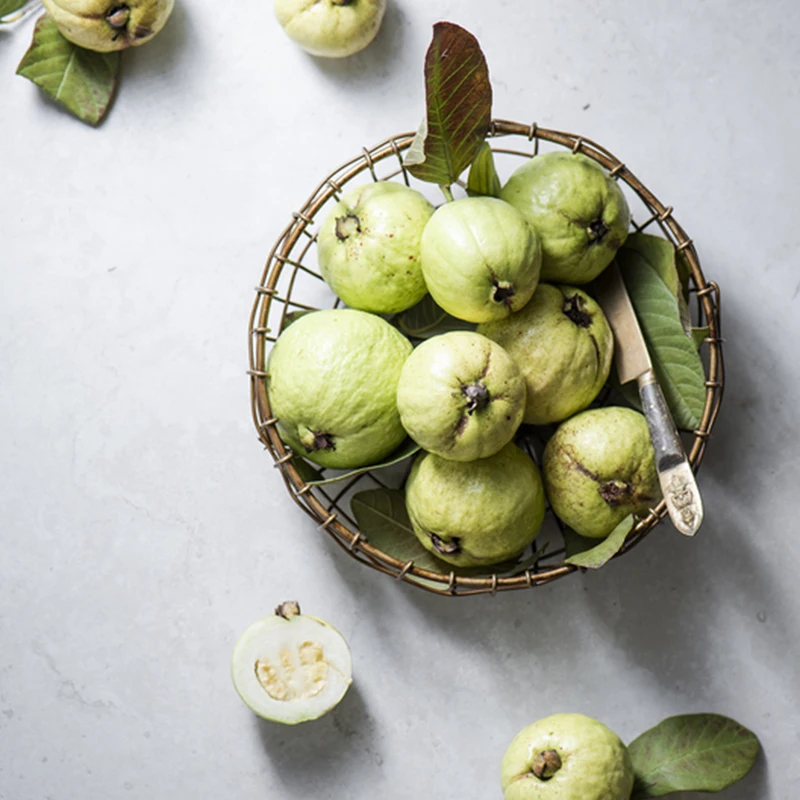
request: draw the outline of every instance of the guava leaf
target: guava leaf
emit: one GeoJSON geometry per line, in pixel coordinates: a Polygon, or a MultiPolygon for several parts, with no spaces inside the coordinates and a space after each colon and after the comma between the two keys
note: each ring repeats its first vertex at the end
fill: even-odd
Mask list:
{"type": "Polygon", "coordinates": [[[286,313],[284,318],[281,333],[287,329],[292,324],[302,317],[311,313],[315,313],[314,311],[306,309],[299,309],[286,313]]]}
{"type": "Polygon", "coordinates": [[[658,797],[679,791],[718,792],[746,776],[754,764],[761,747],[755,734],[732,719],[716,714],[693,714],[667,718],[635,739],[628,747],[635,773],[635,784],[631,800],[658,797]]]}
{"type": "Polygon", "coordinates": [[[392,466],[401,462],[413,456],[422,448],[408,437],[403,443],[384,460],[379,463],[347,471],[332,477],[323,478],[322,476],[316,479],[305,481],[312,485],[326,485],[347,480],[370,471],[392,466]]]}
{"type": "Polygon", "coordinates": [[[469,196],[488,196],[500,198],[501,183],[496,170],[492,151],[489,143],[484,141],[477,155],[470,166],[466,190],[469,196]]]}
{"type": "Polygon", "coordinates": [[[0,0],[0,24],[15,21],[18,17],[16,16],[12,19],[6,20],[3,18],[23,8],[29,0],[0,0]]]}
{"type": "Polygon", "coordinates": [[[478,153],[490,128],[492,93],[487,64],[476,38],[460,26],[447,22],[439,22],[434,25],[433,38],[425,57],[426,115],[404,159],[404,164],[417,179],[449,187],[472,162],[478,153]]]}
{"type": "Polygon", "coordinates": [[[688,283],[685,283],[678,268],[677,253],[672,243],[663,237],[642,233],[630,235],[618,252],[617,257],[619,265],[628,264],[633,268],[641,268],[643,261],[653,269],[665,283],[675,297],[678,305],[680,320],[685,333],[690,337],[692,324],[688,306],[688,283]]]}
{"type": "Polygon", "coordinates": [[[432,297],[428,294],[416,305],[400,313],[395,319],[396,325],[405,335],[415,338],[428,338],[451,331],[462,330],[475,331],[476,325],[453,317],[436,304],[432,297]]]}
{"type": "Polygon", "coordinates": [[[634,517],[630,515],[621,521],[609,535],[598,543],[594,540],[580,535],[568,528],[564,530],[566,556],[563,563],[589,569],[598,569],[606,564],[622,547],[627,537],[634,525],[634,517]]]}
{"type": "Polygon", "coordinates": [[[705,377],[703,366],[693,341],[684,331],[680,318],[677,299],[655,270],[650,268],[637,254],[632,253],[632,257],[620,261],[620,269],[648,347],[655,372],[676,425],[681,429],[694,430],[699,424],[705,401],[705,377]]]}
{"type": "Polygon", "coordinates": [[[321,472],[309,462],[304,459],[296,457],[291,462],[305,483],[310,483],[322,480],[323,477],[321,472]]]}
{"type": "Polygon", "coordinates": [[[31,46],[18,66],[17,74],[29,79],[80,119],[92,125],[97,125],[107,113],[118,83],[120,64],[120,52],[100,53],[78,47],[63,37],[52,20],[46,14],[37,20],[31,46]]]}

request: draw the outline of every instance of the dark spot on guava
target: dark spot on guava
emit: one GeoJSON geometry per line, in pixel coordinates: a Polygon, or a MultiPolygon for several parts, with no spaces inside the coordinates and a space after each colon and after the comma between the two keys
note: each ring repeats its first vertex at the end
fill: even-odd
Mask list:
{"type": "Polygon", "coordinates": [[[322,450],[329,451],[333,451],[336,449],[335,438],[332,434],[323,432],[315,432],[313,434],[313,441],[310,447],[306,445],[306,450],[309,452],[313,452],[322,450]]]}
{"type": "Polygon", "coordinates": [[[495,302],[508,304],[511,299],[515,296],[515,289],[511,286],[504,286],[494,281],[495,290],[493,294],[493,299],[495,302]]]}
{"type": "Polygon", "coordinates": [[[570,297],[565,297],[565,301],[562,311],[577,327],[590,328],[592,321],[592,315],[586,311],[584,298],[580,294],[576,294],[570,297]]]}
{"type": "Polygon", "coordinates": [[[466,408],[468,414],[470,415],[477,411],[481,410],[487,406],[491,399],[490,393],[484,383],[476,383],[461,387],[461,391],[467,401],[466,408]]]}
{"type": "Polygon", "coordinates": [[[153,32],[152,29],[145,26],[137,25],[133,32],[134,38],[138,39],[142,39],[152,35],[153,32]]]}
{"type": "Polygon", "coordinates": [[[606,503],[613,508],[630,501],[633,492],[632,487],[628,482],[613,480],[601,484],[598,488],[598,492],[606,503]]]}
{"type": "Polygon", "coordinates": [[[359,218],[353,214],[349,214],[335,219],[335,232],[338,239],[342,242],[355,233],[361,233],[361,224],[359,218]]]}
{"type": "Polygon", "coordinates": [[[589,223],[587,230],[590,245],[600,244],[610,229],[601,217],[589,223]]]}
{"type": "Polygon", "coordinates": [[[435,550],[441,554],[446,555],[455,555],[461,552],[460,539],[459,537],[452,537],[450,541],[446,542],[435,534],[429,532],[428,535],[435,550]]]}

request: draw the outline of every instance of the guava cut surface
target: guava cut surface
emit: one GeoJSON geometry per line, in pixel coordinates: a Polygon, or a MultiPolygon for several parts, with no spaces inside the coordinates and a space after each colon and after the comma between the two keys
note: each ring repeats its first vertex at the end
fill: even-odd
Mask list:
{"type": "Polygon", "coordinates": [[[554,151],[535,156],[518,168],[501,190],[501,197],[518,209],[535,229],[540,238],[542,250],[541,280],[553,283],[582,284],[591,281],[604,270],[627,237],[631,214],[626,199],[617,183],[595,161],[581,154],[564,151],[554,151]]]}
{"type": "Polygon", "coordinates": [[[659,502],[661,494],[655,463],[655,456],[646,421],[641,413],[629,408],[609,406],[584,411],[562,423],[546,445],[542,462],[546,492],[554,513],[567,525],[581,535],[591,538],[605,538],[630,513],[642,513],[659,502]]]}
{"type": "Polygon", "coordinates": [[[43,0],[45,9],[63,36],[80,47],[99,52],[111,52],[142,44],[153,38],[165,25],[174,7],[174,0],[128,0],[122,3],[111,0],[43,0]]]}
{"type": "Polygon", "coordinates": [[[484,322],[505,317],[523,307],[532,296],[539,280],[541,257],[538,237],[519,212],[507,203],[493,197],[469,197],[444,204],[437,209],[423,231],[421,246],[422,268],[428,290],[437,304],[454,317],[471,322],[484,322]]]}
{"type": "Polygon", "coordinates": [[[420,261],[420,243],[424,227],[435,210],[422,194],[413,189],[392,181],[380,181],[358,187],[344,195],[333,207],[324,221],[318,236],[318,256],[320,269],[325,280],[335,293],[350,307],[382,314],[395,313],[411,307],[421,300],[427,292],[420,261]]]}
{"type": "Polygon", "coordinates": [[[300,317],[281,333],[269,355],[266,368],[270,411],[278,420],[276,426],[281,439],[299,455],[325,467],[354,468],[374,464],[390,454],[406,437],[396,406],[396,391],[401,369],[412,348],[410,342],[395,328],[377,315],[350,309],[316,311],[300,317]]]}
{"type": "Polygon", "coordinates": [[[633,789],[634,771],[627,749],[619,737],[602,723],[583,714],[561,713],[544,718],[528,726],[518,733],[506,751],[501,764],[501,785],[505,800],[629,800],[633,789]]]}
{"type": "Polygon", "coordinates": [[[349,647],[339,632],[321,619],[301,614],[298,604],[290,602],[279,605],[274,614],[249,626],[236,643],[231,660],[231,672],[234,686],[244,703],[255,713],[265,719],[290,725],[319,718],[337,705],[352,682],[352,662],[349,647]]]}
{"type": "Polygon", "coordinates": [[[451,461],[428,452],[419,456],[412,467],[405,489],[406,505],[414,532],[424,547],[442,560],[463,567],[489,565],[517,557],[536,537],[543,521],[545,510],[544,494],[539,470],[533,461],[511,442],[492,457],[470,461],[451,461]]]}
{"type": "Polygon", "coordinates": [[[386,9],[386,0],[274,0],[274,11],[277,19],[289,37],[311,55],[330,58],[341,58],[349,56],[365,48],[374,38],[378,32],[386,9]]]}
{"type": "Polygon", "coordinates": [[[590,296],[578,288],[540,283],[533,297],[523,309],[504,319],[478,326],[478,331],[503,347],[520,368],[525,379],[527,394],[523,421],[528,424],[542,425],[561,421],[588,407],[597,396],[608,378],[612,362],[614,345],[613,335],[603,311],[590,296]]]}
{"type": "Polygon", "coordinates": [[[465,461],[494,455],[512,439],[521,421],[525,403],[525,382],[518,367],[502,347],[479,333],[456,331],[432,337],[418,346],[404,364],[398,385],[397,402],[402,424],[411,437],[426,450],[447,459],[465,461]]]}

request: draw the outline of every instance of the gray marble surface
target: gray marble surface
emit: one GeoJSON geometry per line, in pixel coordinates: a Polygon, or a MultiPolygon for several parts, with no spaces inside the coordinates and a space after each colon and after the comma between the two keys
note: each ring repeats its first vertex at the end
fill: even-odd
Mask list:
{"type": "Polygon", "coordinates": [[[167,29],[150,44],[125,55],[121,92],[107,122],[96,131],[69,117],[13,72],[29,41],[33,21],[0,33],[0,577],[0,797],[4,800],[332,798],[499,797],[498,763],[510,739],[524,724],[556,711],[579,710],[603,720],[628,741],[669,714],[712,710],[734,717],[758,733],[765,751],[749,778],[723,795],[730,800],[790,800],[800,780],[800,611],[798,526],[800,353],[797,188],[800,183],[800,6],[790,0],[668,3],[493,0],[394,0],[379,37],[367,51],[338,64],[307,58],[280,32],[268,2],[181,0],[167,29]],[[389,135],[415,128],[423,110],[422,62],[434,20],[458,21],[479,36],[492,71],[496,116],[578,131],[610,147],[668,204],[696,242],[707,276],[722,286],[727,383],[723,407],[700,477],[708,518],[697,540],[685,540],[665,524],[634,552],[597,573],[570,577],[549,587],[488,598],[448,600],[402,586],[347,559],[291,501],[251,427],[246,371],[246,319],[264,259],[290,214],[331,167],[389,135]],[[233,693],[227,666],[233,643],[245,626],[288,597],[337,626],[352,645],[356,683],[337,711],[315,723],[288,729],[257,721],[233,693]]]}

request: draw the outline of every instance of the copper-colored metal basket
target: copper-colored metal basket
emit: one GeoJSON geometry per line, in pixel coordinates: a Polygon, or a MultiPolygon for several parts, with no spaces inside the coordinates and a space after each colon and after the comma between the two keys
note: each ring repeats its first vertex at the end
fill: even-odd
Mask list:
{"type": "MultiPolygon", "coordinates": [[[[263,272],[249,322],[249,349],[252,413],[259,437],[274,460],[294,501],[349,555],[364,564],[397,579],[435,593],[452,596],[489,593],[538,586],[570,574],[579,568],[563,563],[564,548],[545,553],[520,574],[471,576],[434,572],[394,558],[369,543],[351,516],[348,499],[356,489],[387,487],[384,471],[371,471],[338,483],[319,486],[306,483],[293,462],[293,453],[280,441],[270,409],[264,368],[269,344],[274,342],[292,312],[318,309],[323,302],[337,303],[335,296],[325,294],[323,278],[308,256],[316,239],[315,222],[325,219],[328,204],[336,200],[348,182],[360,177],[375,180],[399,180],[410,186],[413,180],[402,164],[402,155],[415,136],[407,132],[386,140],[337,168],[316,187],[299,211],[295,212],[272,249],[263,272]]],[[[632,227],[638,232],[657,225],[687,261],[691,269],[690,290],[696,299],[692,309],[696,326],[709,329],[702,350],[706,372],[706,399],[701,421],[686,449],[695,472],[700,465],[721,404],[724,380],[720,315],[720,290],[716,283],[705,280],[693,242],[675,219],[672,206],[663,205],[626,165],[600,145],[578,135],[502,120],[493,120],[489,136],[496,159],[508,156],[528,158],[538,153],[540,142],[547,142],[593,158],[640,199],[645,219],[632,227]]],[[[637,545],[667,513],[663,501],[634,527],[617,557],[637,545]]]]}

